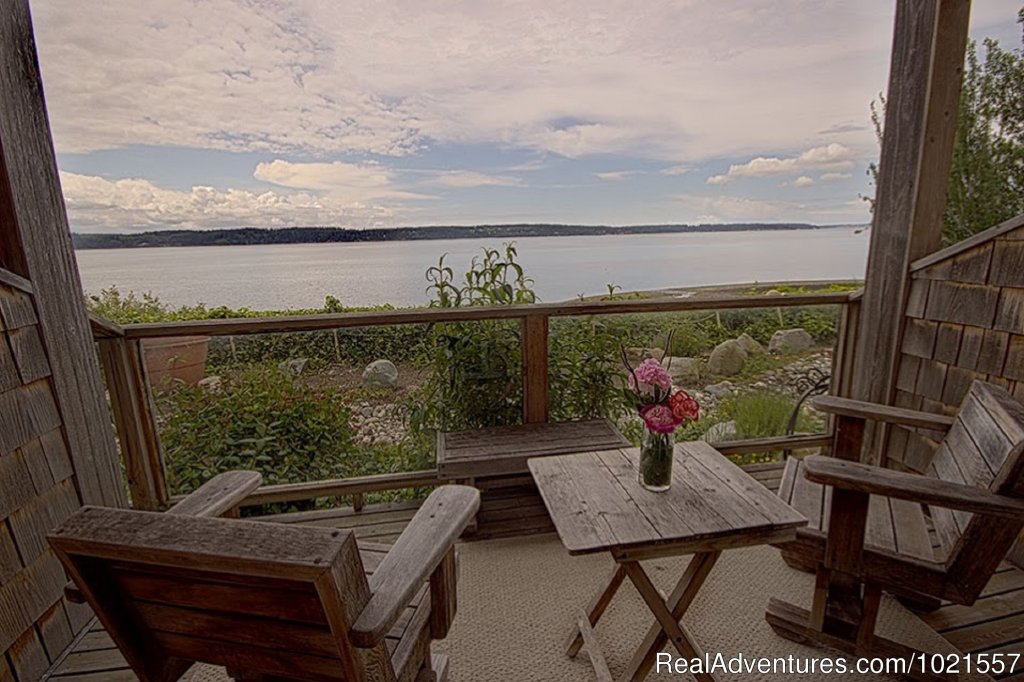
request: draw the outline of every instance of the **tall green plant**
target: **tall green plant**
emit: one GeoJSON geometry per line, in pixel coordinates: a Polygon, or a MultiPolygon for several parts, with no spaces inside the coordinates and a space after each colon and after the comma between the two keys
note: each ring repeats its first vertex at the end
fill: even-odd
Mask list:
{"type": "MultiPolygon", "coordinates": [[[[422,387],[412,396],[410,407],[410,426],[414,432],[459,429],[514,423],[518,421],[522,412],[521,347],[518,327],[513,320],[485,320],[476,322],[438,323],[431,328],[427,354],[428,376],[422,387]]],[[[483,249],[483,254],[472,259],[469,269],[459,279],[442,255],[437,265],[428,269],[426,275],[431,307],[453,308],[469,306],[527,304],[537,301],[531,280],[516,261],[517,253],[514,244],[508,243],[501,249],[483,249]]]]}

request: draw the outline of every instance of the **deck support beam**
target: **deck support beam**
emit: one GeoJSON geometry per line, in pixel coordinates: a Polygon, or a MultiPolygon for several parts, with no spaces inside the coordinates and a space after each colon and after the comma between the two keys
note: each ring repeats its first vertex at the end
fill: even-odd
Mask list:
{"type": "MultiPolygon", "coordinates": [[[[891,404],[902,333],[911,261],[935,251],[940,247],[962,80],[971,0],[897,0],[894,34],[881,155],[872,226],[862,316],[853,377],[852,397],[878,403],[891,404]]],[[[868,453],[878,452],[878,448],[867,448],[868,453]]]]}

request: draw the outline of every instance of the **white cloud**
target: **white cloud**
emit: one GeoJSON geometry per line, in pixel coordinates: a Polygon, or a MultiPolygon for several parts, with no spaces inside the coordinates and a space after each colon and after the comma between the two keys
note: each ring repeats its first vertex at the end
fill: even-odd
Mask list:
{"type": "Polygon", "coordinates": [[[844,180],[852,178],[852,174],[840,172],[827,172],[819,175],[819,180],[826,182],[831,182],[844,180]]]}
{"type": "Polygon", "coordinates": [[[723,184],[737,177],[762,177],[783,174],[794,174],[810,170],[817,170],[851,168],[854,164],[852,149],[837,143],[830,144],[809,149],[796,156],[784,158],[774,157],[757,157],[746,163],[731,165],[726,174],[708,177],[708,184],[723,184]]]}
{"type": "Polygon", "coordinates": [[[198,185],[188,190],[168,190],[143,179],[108,180],[100,177],[61,172],[61,181],[72,227],[77,231],[112,231],[175,228],[187,229],[248,226],[277,227],[300,225],[333,225],[363,227],[391,224],[396,216],[396,210],[386,206],[356,201],[347,201],[331,196],[321,196],[308,192],[279,193],[274,191],[258,192],[236,189],[221,190],[198,185]]]}
{"type": "Polygon", "coordinates": [[[723,222],[755,222],[796,221],[825,224],[848,223],[864,223],[870,215],[863,201],[854,200],[837,202],[830,200],[791,201],[785,200],[763,200],[737,196],[684,194],[676,196],[676,200],[693,218],[684,218],[688,220],[710,223],[723,222]]]}
{"type": "MultiPolygon", "coordinates": [[[[238,0],[168,3],[107,0],[82,11],[78,0],[36,0],[33,7],[55,139],[62,153],[136,145],[178,146],[321,156],[345,152],[402,156],[436,144],[485,143],[552,152],[570,157],[613,153],[682,163],[818,143],[806,133],[867,116],[867,104],[886,80],[891,4],[796,0],[750,0],[710,3],[650,0],[639,13],[628,0],[572,0],[544,5],[484,2],[417,3],[304,0],[254,3],[238,0]]],[[[872,132],[866,129],[843,138],[855,149],[873,153],[872,132]]]]}
{"type": "Polygon", "coordinates": [[[797,188],[803,188],[813,186],[815,183],[814,179],[808,176],[804,175],[795,179],[790,185],[797,188]]]}
{"type": "Polygon", "coordinates": [[[355,164],[339,162],[327,163],[294,163],[278,159],[271,162],[260,162],[254,170],[253,178],[292,189],[324,191],[334,198],[350,201],[365,201],[385,198],[396,199],[411,199],[430,198],[416,193],[403,191],[395,187],[391,170],[376,164],[355,164]]]}
{"type": "Polygon", "coordinates": [[[512,176],[492,175],[474,171],[462,170],[440,171],[423,183],[453,188],[471,188],[485,186],[522,186],[522,179],[512,176]]]}
{"type": "Polygon", "coordinates": [[[676,176],[685,174],[691,172],[693,169],[692,165],[680,164],[661,169],[659,173],[663,175],[676,176]]]}
{"type": "Polygon", "coordinates": [[[594,172],[595,177],[605,181],[623,181],[639,174],[641,171],[633,170],[619,170],[615,171],[594,172]]]}

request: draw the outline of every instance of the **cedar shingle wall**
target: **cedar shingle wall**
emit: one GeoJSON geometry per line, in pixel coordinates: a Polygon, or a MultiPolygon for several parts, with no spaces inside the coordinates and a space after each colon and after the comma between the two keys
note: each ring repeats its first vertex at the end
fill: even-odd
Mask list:
{"type": "MultiPolygon", "coordinates": [[[[896,405],[951,415],[960,402],[972,380],[981,379],[1001,385],[1024,403],[1024,224],[1008,231],[995,229],[990,239],[972,240],[973,245],[913,273],[906,324],[897,376],[896,405]]],[[[888,450],[891,465],[923,471],[929,463],[936,444],[928,435],[894,428],[888,450]]]]}
{"type": "Polygon", "coordinates": [[[0,282],[0,482],[0,653],[0,682],[29,682],[37,679],[61,653],[90,616],[87,608],[64,602],[62,592],[66,580],[64,570],[44,540],[48,531],[63,522],[81,504],[50,379],[50,366],[40,334],[32,297],[29,293],[0,282]]]}

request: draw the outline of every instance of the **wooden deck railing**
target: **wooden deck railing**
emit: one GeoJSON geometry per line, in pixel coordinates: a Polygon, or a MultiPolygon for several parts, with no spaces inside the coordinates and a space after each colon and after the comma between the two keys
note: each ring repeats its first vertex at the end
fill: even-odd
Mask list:
{"type": "MultiPolygon", "coordinates": [[[[304,332],[355,327],[515,319],[520,321],[523,377],[523,420],[529,424],[548,420],[548,330],[550,318],[597,315],[657,313],[835,305],[841,306],[833,366],[833,393],[843,395],[849,384],[849,357],[853,348],[860,303],[856,293],[812,293],[806,294],[759,296],[733,295],[628,300],[593,301],[485,307],[433,308],[258,318],[226,319],[120,325],[93,318],[92,325],[106,379],[134,507],[159,510],[170,503],[154,410],[140,344],[146,339],[202,335],[217,336],[304,332]]],[[[423,471],[262,487],[245,503],[259,504],[344,495],[352,496],[355,507],[360,507],[363,493],[437,484],[435,471],[423,471]]],[[[723,453],[740,454],[769,449],[811,447],[827,444],[831,437],[827,434],[773,438],[718,444],[723,453]]]]}

